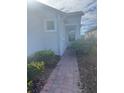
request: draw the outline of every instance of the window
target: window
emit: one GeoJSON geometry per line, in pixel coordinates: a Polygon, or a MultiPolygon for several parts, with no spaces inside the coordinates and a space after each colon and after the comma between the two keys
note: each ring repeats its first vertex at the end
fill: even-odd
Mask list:
{"type": "Polygon", "coordinates": [[[51,32],[55,31],[55,22],[51,20],[47,21],[46,22],[46,28],[47,32],[51,32]]]}

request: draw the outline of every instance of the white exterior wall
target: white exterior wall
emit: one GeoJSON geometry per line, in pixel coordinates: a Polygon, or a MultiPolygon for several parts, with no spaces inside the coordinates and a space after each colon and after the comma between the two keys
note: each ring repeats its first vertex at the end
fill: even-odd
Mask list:
{"type": "Polygon", "coordinates": [[[68,23],[72,25],[74,25],[73,24],[77,26],[76,28],[77,28],[75,32],[76,32],[76,36],[75,34],[76,39],[80,38],[80,26],[81,16],[77,15],[78,16],[67,16],[67,19],[65,19],[69,22],[65,23],[64,20],[65,20],[63,15],[64,14],[59,11],[51,8],[47,6],[45,6],[41,4],[36,3],[36,4],[29,6],[28,5],[27,16],[27,48],[27,54],[28,56],[37,51],[44,50],[49,50],[49,49],[55,52],[56,54],[63,55],[64,51],[66,48],[68,44],[67,36],[67,32],[65,30],[65,25],[68,25],[68,23]],[[49,20],[54,20],[55,22],[55,30],[57,31],[52,32],[48,32],[46,29],[46,21],[49,20]]]}
{"type": "Polygon", "coordinates": [[[58,21],[57,20],[58,24],[57,22],[58,26],[59,34],[58,32],[59,44],[59,51],[60,55],[64,55],[63,54],[67,46],[66,41],[65,37],[66,39],[65,35],[66,35],[64,24],[64,20],[63,22],[64,17],[61,15],[60,15],[57,17],[58,21]]]}
{"type": "MultiPolygon", "coordinates": [[[[28,45],[27,51],[27,55],[30,55],[35,52],[41,50],[47,50],[51,49],[52,50],[57,54],[59,54],[59,47],[58,38],[58,34],[57,25],[56,27],[56,31],[54,32],[47,32],[45,28],[45,21],[48,20],[54,20],[56,23],[55,24],[57,23],[57,19],[56,16],[57,16],[55,12],[50,10],[46,9],[48,11],[44,11],[38,12],[40,11],[30,10],[29,8],[27,15],[28,16],[27,19],[27,47],[28,45]]],[[[38,10],[37,8],[36,10],[38,10]]]]}

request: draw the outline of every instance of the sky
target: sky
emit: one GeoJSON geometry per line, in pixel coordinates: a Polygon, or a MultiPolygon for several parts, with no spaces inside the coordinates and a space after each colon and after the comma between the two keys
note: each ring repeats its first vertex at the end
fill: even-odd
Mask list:
{"type": "Polygon", "coordinates": [[[98,2],[94,1],[93,2],[87,5],[84,10],[85,10],[85,14],[82,18],[82,26],[81,29],[83,35],[84,33],[84,32],[88,31],[97,26],[97,3],[98,2]]]}
{"type": "Polygon", "coordinates": [[[39,1],[46,4],[50,5],[58,9],[62,9],[62,11],[69,12],[82,10],[87,4],[95,0],[37,0],[39,1]]]}
{"type": "Polygon", "coordinates": [[[95,0],[36,0],[38,1],[48,5],[55,8],[68,13],[69,12],[79,11],[83,11],[85,14],[86,15],[82,16],[82,22],[81,20],[82,25],[81,30],[81,34],[84,34],[84,32],[88,31],[93,28],[97,26],[97,1],[95,0]]]}

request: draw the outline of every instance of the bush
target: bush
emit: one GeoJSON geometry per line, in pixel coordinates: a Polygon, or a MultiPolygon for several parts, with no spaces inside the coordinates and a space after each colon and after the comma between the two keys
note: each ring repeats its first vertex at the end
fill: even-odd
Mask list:
{"type": "Polygon", "coordinates": [[[92,45],[89,52],[89,55],[93,56],[97,56],[97,45],[92,45]]]}
{"type": "Polygon", "coordinates": [[[56,66],[54,65],[58,63],[57,62],[60,60],[60,56],[56,55],[55,54],[53,51],[49,50],[42,50],[44,51],[39,51],[34,53],[33,55],[29,56],[27,60],[28,60],[28,63],[31,63],[33,61],[44,61],[45,62],[45,66],[48,67],[56,66]]]}
{"type": "Polygon", "coordinates": [[[43,61],[41,62],[32,62],[27,65],[27,73],[28,81],[33,80],[38,74],[39,76],[39,73],[43,72],[45,68],[44,69],[45,66],[43,61]]]}
{"type": "Polygon", "coordinates": [[[32,93],[32,88],[33,84],[32,80],[30,80],[27,82],[28,92],[28,93],[32,93]]]}
{"type": "Polygon", "coordinates": [[[92,39],[88,40],[80,39],[82,40],[77,40],[72,43],[70,47],[71,49],[75,51],[78,55],[96,55],[97,48],[96,47],[96,40],[92,39]]]}
{"type": "Polygon", "coordinates": [[[60,56],[55,55],[53,51],[49,50],[42,50],[44,51],[39,51],[28,57],[27,62],[28,60],[27,71],[27,75],[28,79],[27,83],[28,91],[30,93],[36,93],[31,91],[39,90],[35,87],[38,85],[36,83],[38,79],[39,81],[39,77],[41,74],[44,75],[44,73],[46,70],[46,69],[55,67],[57,63],[60,59],[60,56]]]}
{"type": "Polygon", "coordinates": [[[74,50],[77,54],[88,54],[88,52],[90,48],[89,47],[89,43],[83,40],[76,40],[78,41],[74,41],[71,45],[70,48],[74,50]]]}
{"type": "Polygon", "coordinates": [[[27,75],[28,81],[27,82],[28,92],[31,93],[32,93],[33,80],[37,78],[36,77],[41,73],[44,72],[44,68],[45,70],[44,66],[45,68],[44,63],[45,62],[32,62],[28,64],[27,67],[27,75]]]}
{"type": "Polygon", "coordinates": [[[55,55],[53,51],[49,50],[42,50],[44,51],[39,51],[34,53],[32,56],[28,57],[28,63],[29,63],[33,61],[41,61],[48,62],[55,57],[55,55]]]}

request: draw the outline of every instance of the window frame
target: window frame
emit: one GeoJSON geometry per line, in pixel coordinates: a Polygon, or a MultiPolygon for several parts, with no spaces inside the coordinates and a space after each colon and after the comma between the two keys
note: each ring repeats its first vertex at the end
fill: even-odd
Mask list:
{"type": "Polygon", "coordinates": [[[56,32],[57,31],[56,28],[56,20],[54,19],[49,19],[45,20],[45,32],[56,32]],[[54,30],[48,30],[47,27],[47,22],[49,21],[53,21],[54,25],[54,30]]]}

